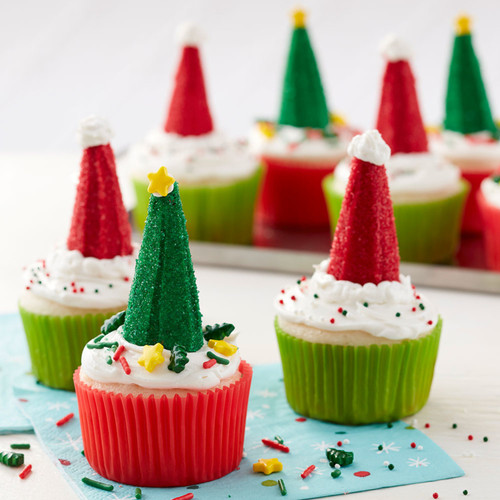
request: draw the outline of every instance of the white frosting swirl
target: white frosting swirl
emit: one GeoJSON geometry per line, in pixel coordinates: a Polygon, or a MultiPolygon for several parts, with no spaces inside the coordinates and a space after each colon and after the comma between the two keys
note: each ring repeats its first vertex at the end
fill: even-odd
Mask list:
{"type": "Polygon", "coordinates": [[[142,356],[143,347],[127,342],[123,337],[122,332],[123,327],[105,336],[101,342],[117,342],[125,347],[122,355],[127,361],[132,373],[127,375],[119,362],[106,363],[108,356],[113,356],[114,352],[110,348],[96,349],[84,348],[82,354],[82,373],[94,380],[105,383],[135,384],[142,387],[152,389],[180,389],[203,390],[217,386],[221,381],[234,375],[240,364],[241,359],[238,350],[234,355],[227,357],[210,349],[205,341],[200,350],[187,354],[189,361],[182,372],[176,373],[168,369],[170,357],[170,350],[164,349],[162,353],[165,361],[155,367],[152,372],[147,371],[144,367],[138,364],[138,359],[142,356]],[[229,360],[229,364],[225,365],[217,363],[208,369],[203,368],[203,363],[209,360],[206,352],[214,352],[217,356],[229,360]]]}
{"type": "Polygon", "coordinates": [[[362,285],[346,281],[337,280],[327,272],[329,259],[316,266],[312,277],[292,286],[276,297],[274,304],[279,316],[290,322],[333,332],[352,331],[366,332],[374,336],[395,340],[414,339],[432,330],[438,321],[438,313],[434,306],[415,291],[408,276],[401,275],[400,282],[392,281],[385,281],[378,284],[369,283],[362,285]],[[340,306],[347,314],[338,311],[340,306]]]}
{"type": "MultiPolygon", "coordinates": [[[[460,169],[435,154],[427,153],[399,153],[392,156],[385,164],[389,182],[390,191],[394,201],[404,201],[404,195],[423,195],[436,193],[445,196],[458,192],[460,188],[460,169]]],[[[333,187],[337,193],[344,194],[350,173],[350,161],[344,160],[335,168],[333,187]]]]}
{"type": "Polygon", "coordinates": [[[247,146],[244,142],[230,141],[221,134],[216,132],[198,136],[181,136],[176,134],[166,133],[162,130],[154,130],[141,142],[133,146],[121,162],[127,168],[132,171],[134,176],[140,180],[145,180],[147,173],[157,171],[159,167],[166,166],[170,172],[180,183],[190,184],[208,182],[224,182],[249,177],[258,167],[258,162],[249,152],[247,146]]]}
{"type": "Polygon", "coordinates": [[[483,180],[481,184],[481,191],[486,200],[489,204],[493,205],[498,208],[500,208],[500,183],[496,182],[490,177],[483,180]]]}
{"type": "Polygon", "coordinates": [[[371,163],[375,165],[384,165],[389,160],[391,152],[390,147],[386,144],[378,130],[370,130],[362,134],[356,135],[351,141],[348,147],[348,154],[363,161],[371,163]]]}
{"type": "Polygon", "coordinates": [[[95,115],[91,115],[80,122],[77,134],[82,147],[85,148],[109,144],[113,134],[109,123],[103,118],[95,115]]]}
{"type": "Polygon", "coordinates": [[[452,161],[476,161],[490,163],[500,164],[500,141],[487,141],[491,136],[489,132],[482,132],[475,134],[466,135],[452,131],[444,130],[438,135],[432,136],[430,144],[433,151],[452,161]]]}
{"type": "Polygon", "coordinates": [[[36,295],[66,306],[85,309],[100,309],[107,310],[117,308],[125,308],[127,303],[134,272],[137,253],[137,247],[132,255],[115,257],[111,259],[99,259],[92,257],[84,257],[78,250],[69,250],[64,246],[59,246],[44,260],[39,260],[27,268],[24,275],[26,287],[36,295]]]}
{"type": "Polygon", "coordinates": [[[403,40],[394,34],[388,34],[382,41],[379,48],[382,55],[390,62],[396,62],[402,60],[408,60],[411,56],[411,50],[408,44],[403,40]]]}
{"type": "Polygon", "coordinates": [[[262,131],[261,125],[257,124],[250,130],[249,141],[249,145],[250,149],[254,154],[259,155],[280,158],[303,159],[318,159],[337,162],[345,156],[347,147],[347,140],[344,136],[345,134],[329,137],[324,137],[317,131],[310,129],[287,126],[278,126],[275,131],[274,135],[270,137],[262,131]]]}
{"type": "Polygon", "coordinates": [[[186,22],[179,25],[176,29],[175,35],[175,39],[178,44],[182,46],[187,46],[196,47],[200,45],[204,39],[204,34],[199,27],[199,26],[192,22],[186,22]]]}

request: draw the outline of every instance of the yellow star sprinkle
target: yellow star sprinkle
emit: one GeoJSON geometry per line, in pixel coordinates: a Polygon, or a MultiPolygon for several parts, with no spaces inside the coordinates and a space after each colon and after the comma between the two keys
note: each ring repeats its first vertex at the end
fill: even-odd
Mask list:
{"type": "Polygon", "coordinates": [[[465,15],[462,15],[457,18],[456,23],[456,29],[457,35],[464,35],[469,34],[471,33],[470,28],[471,20],[469,16],[465,15]]]}
{"type": "Polygon", "coordinates": [[[208,347],[213,348],[217,352],[226,356],[231,356],[235,354],[237,350],[236,346],[227,342],[223,340],[218,340],[210,339],[208,342],[208,347]]]}
{"type": "Polygon", "coordinates": [[[292,12],[292,16],[295,28],[301,28],[305,27],[305,23],[306,15],[305,11],[301,9],[297,9],[292,12]]]}
{"type": "Polygon", "coordinates": [[[167,169],[163,166],[155,173],[149,173],[148,178],[150,182],[148,188],[148,193],[157,193],[162,196],[167,196],[170,187],[174,184],[175,180],[172,176],[169,175],[167,169]]]}
{"type": "Polygon", "coordinates": [[[152,346],[145,345],[143,348],[143,352],[142,356],[138,360],[138,364],[144,367],[147,371],[152,372],[158,364],[162,364],[165,360],[162,354],[164,349],[162,344],[158,343],[156,345],[152,346]]]}
{"type": "Polygon", "coordinates": [[[345,117],[344,116],[340,114],[330,113],[330,122],[336,125],[341,126],[345,126],[347,125],[347,121],[345,117]]]}
{"type": "Polygon", "coordinates": [[[275,135],[275,131],[273,126],[270,123],[266,122],[259,122],[258,124],[258,128],[261,134],[265,136],[265,137],[269,139],[273,137],[275,135]]]}
{"type": "Polygon", "coordinates": [[[270,459],[259,459],[258,462],[253,464],[253,472],[260,472],[266,475],[276,472],[282,471],[283,467],[282,463],[276,458],[272,458],[270,459]]]}

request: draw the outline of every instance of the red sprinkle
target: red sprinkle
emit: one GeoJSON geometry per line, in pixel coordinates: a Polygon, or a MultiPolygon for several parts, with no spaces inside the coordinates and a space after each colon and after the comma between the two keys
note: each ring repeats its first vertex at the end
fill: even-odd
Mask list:
{"type": "Polygon", "coordinates": [[[80,290],[81,293],[85,292],[84,291],[84,287],[81,287],[80,290]]]}
{"type": "Polygon", "coordinates": [[[73,287],[75,287],[75,282],[71,282],[70,285],[73,287]]]}
{"type": "Polygon", "coordinates": [[[291,297],[292,302],[293,301],[297,300],[296,299],[296,298],[293,294],[291,297]]]}
{"type": "Polygon", "coordinates": [[[118,359],[121,364],[125,373],[128,375],[131,373],[131,369],[126,359],[122,356],[118,359]]]}
{"type": "Polygon", "coordinates": [[[285,453],[289,453],[290,449],[286,446],[284,445],[268,439],[262,439],[262,442],[265,446],[282,451],[285,453]]]}
{"type": "Polygon", "coordinates": [[[72,291],[73,293],[77,293],[77,289],[75,287],[72,291]]]}
{"type": "Polygon", "coordinates": [[[209,360],[204,362],[203,364],[203,368],[206,369],[210,368],[216,364],[216,360],[215,359],[211,359],[209,360]]]}
{"type": "Polygon", "coordinates": [[[342,444],[342,441],[338,441],[337,444],[337,446],[340,446],[338,447],[342,446],[343,442],[342,444]]]}
{"type": "Polygon", "coordinates": [[[46,277],[50,277],[50,273],[46,273],[46,277]]]}
{"type": "Polygon", "coordinates": [[[124,277],[124,281],[127,282],[131,279],[128,277],[124,277]]]}
{"type": "Polygon", "coordinates": [[[282,306],[284,303],[285,302],[281,299],[280,298],[279,302],[282,306]]]}
{"type": "Polygon", "coordinates": [[[284,288],[283,290],[282,288],[281,293],[284,294],[285,292],[284,288]]]}
{"type": "Polygon", "coordinates": [[[427,323],[430,325],[434,324],[433,323],[432,319],[431,321],[430,319],[427,323]]]}
{"type": "Polygon", "coordinates": [[[303,275],[301,278],[301,281],[305,281],[306,279],[305,275],[304,277],[303,275]]]}
{"type": "Polygon", "coordinates": [[[28,465],[27,465],[19,475],[20,478],[23,479],[24,479],[31,473],[32,469],[32,465],[30,464],[28,465]]]}
{"type": "Polygon", "coordinates": [[[416,307],[412,307],[412,312],[416,312],[416,307]]]}
{"type": "Polygon", "coordinates": [[[468,440],[471,440],[469,441],[473,440],[473,436],[471,435],[469,435],[468,438],[468,440]]]}
{"type": "Polygon", "coordinates": [[[339,313],[342,313],[343,312],[343,308],[341,307],[339,307],[338,310],[339,313]]]}
{"type": "Polygon", "coordinates": [[[425,426],[425,428],[430,428],[430,424],[428,423],[426,423],[425,426]]]}
{"type": "Polygon", "coordinates": [[[439,496],[437,492],[436,492],[435,493],[434,492],[432,496],[434,499],[438,499],[439,496]]]}
{"type": "Polygon", "coordinates": [[[23,398],[19,398],[18,401],[24,403],[28,402],[28,399],[23,398]]]}
{"type": "Polygon", "coordinates": [[[30,286],[26,286],[26,290],[30,290],[30,286]]]}
{"type": "Polygon", "coordinates": [[[333,318],[331,318],[330,321],[331,324],[334,324],[335,323],[335,319],[333,318]]]}
{"type": "Polygon", "coordinates": [[[305,469],[301,474],[302,479],[304,479],[312,473],[315,468],[315,465],[311,465],[305,469]]]}
{"type": "Polygon", "coordinates": [[[303,417],[299,417],[295,419],[297,422],[305,422],[307,419],[303,417]]]}
{"type": "Polygon", "coordinates": [[[420,300],[421,296],[420,298],[420,295],[416,295],[415,298],[418,300],[420,300]]]}
{"type": "Polygon", "coordinates": [[[65,424],[74,417],[74,413],[69,413],[69,414],[62,418],[58,421],[56,422],[56,426],[61,426],[65,424]]]}
{"type": "Polygon", "coordinates": [[[125,349],[125,347],[124,345],[120,345],[117,349],[114,355],[113,354],[113,359],[114,361],[118,361],[122,353],[125,349]]]}
{"type": "Polygon", "coordinates": [[[63,459],[59,459],[59,460],[62,465],[67,466],[71,465],[71,462],[69,460],[63,459]]]}
{"type": "Polygon", "coordinates": [[[179,497],[177,497],[171,500],[189,500],[193,499],[194,495],[193,493],[188,493],[179,497]]]}
{"type": "Polygon", "coordinates": [[[416,444],[417,443],[413,442],[410,444],[411,448],[416,448],[416,444]]]}
{"type": "Polygon", "coordinates": [[[357,471],[359,472],[355,472],[353,475],[357,477],[366,477],[371,475],[371,473],[367,471],[357,471]]]}
{"type": "Polygon", "coordinates": [[[193,499],[194,495],[193,493],[188,493],[179,497],[177,497],[171,500],[189,500],[193,499]]]}

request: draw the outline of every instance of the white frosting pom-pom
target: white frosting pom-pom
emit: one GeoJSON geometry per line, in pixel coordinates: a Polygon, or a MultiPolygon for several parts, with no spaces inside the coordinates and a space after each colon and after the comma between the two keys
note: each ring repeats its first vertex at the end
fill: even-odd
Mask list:
{"type": "Polygon", "coordinates": [[[382,41],[379,48],[381,53],[388,61],[392,62],[396,62],[402,60],[408,60],[411,56],[411,50],[408,44],[401,38],[394,34],[388,34],[382,41]]]}
{"type": "Polygon", "coordinates": [[[204,35],[199,26],[194,23],[190,22],[186,22],[178,26],[176,30],[175,38],[177,43],[182,46],[191,46],[195,47],[201,44],[204,38],[204,35]]]}
{"type": "Polygon", "coordinates": [[[109,144],[113,134],[108,121],[101,117],[95,115],[91,115],[80,122],[77,133],[82,147],[85,148],[109,144]]]}
{"type": "Polygon", "coordinates": [[[348,147],[348,154],[363,161],[378,165],[384,165],[389,160],[391,153],[390,147],[386,144],[378,130],[371,130],[359,135],[355,136],[351,141],[348,147]]]}

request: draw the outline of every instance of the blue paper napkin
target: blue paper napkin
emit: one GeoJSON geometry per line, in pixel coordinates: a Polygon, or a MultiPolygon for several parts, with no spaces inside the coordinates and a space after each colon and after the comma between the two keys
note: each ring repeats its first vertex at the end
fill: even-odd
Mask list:
{"type": "MultiPolygon", "coordinates": [[[[202,500],[230,498],[234,500],[275,499],[282,498],[276,483],[279,478],[284,480],[290,500],[305,499],[458,477],[465,474],[444,451],[422,433],[403,422],[395,422],[391,428],[384,424],[355,427],[343,426],[301,418],[290,409],[286,401],[280,365],[255,366],[248,412],[244,457],[238,470],[216,481],[183,488],[160,489],[142,488],[144,500],[168,500],[193,491],[196,499],[202,500]],[[326,458],[325,451],[330,446],[354,452],[354,464],[341,468],[341,476],[335,480],[331,476],[332,469],[326,458]],[[278,458],[283,464],[283,471],[266,476],[252,472],[252,464],[262,458],[278,458]],[[290,449],[289,455],[262,445],[262,438],[272,438],[279,434],[290,449]],[[315,465],[315,469],[309,477],[302,479],[299,474],[311,465],[315,465]],[[395,465],[392,471],[384,464],[385,460],[395,465]],[[270,486],[262,485],[269,480],[270,486]]],[[[24,413],[31,421],[39,438],[81,498],[94,500],[115,499],[130,500],[134,498],[135,488],[106,480],[94,473],[81,453],[83,449],[75,394],[49,389],[33,383],[31,387],[15,388],[15,394],[24,413]],[[80,479],[85,476],[114,485],[114,491],[109,493],[84,485],[80,479]],[[56,427],[55,422],[72,411],[76,416],[62,427],[56,427]]]]}

